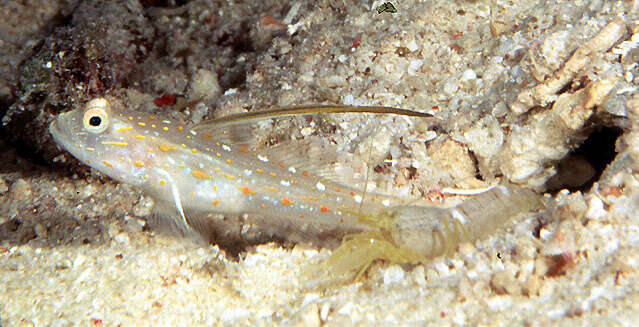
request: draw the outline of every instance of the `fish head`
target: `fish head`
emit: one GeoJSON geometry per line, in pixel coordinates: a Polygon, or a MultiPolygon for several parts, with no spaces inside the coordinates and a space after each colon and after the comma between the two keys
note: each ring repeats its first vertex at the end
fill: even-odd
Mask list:
{"type": "Polygon", "coordinates": [[[136,136],[149,134],[148,129],[139,122],[146,117],[135,116],[112,110],[111,105],[107,99],[99,98],[90,101],[83,107],[59,115],[50,123],[49,130],[55,141],[76,158],[86,164],[119,181],[135,185],[143,184],[148,178],[148,168],[154,157],[148,145],[142,140],[136,139],[136,136]]]}

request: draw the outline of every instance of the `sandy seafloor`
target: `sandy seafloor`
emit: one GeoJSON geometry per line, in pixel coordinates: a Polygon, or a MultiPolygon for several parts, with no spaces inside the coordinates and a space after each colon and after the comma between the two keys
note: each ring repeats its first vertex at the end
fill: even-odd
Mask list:
{"type": "Polygon", "coordinates": [[[639,101],[637,87],[639,48],[638,1],[393,1],[397,13],[375,11],[380,1],[61,1],[0,2],[0,110],[2,135],[0,158],[0,321],[2,326],[152,326],[321,325],[552,326],[636,326],[639,321],[639,163],[639,101]],[[204,245],[149,230],[143,225],[152,204],[138,189],[118,183],[78,162],[55,145],[46,129],[54,115],[80,106],[91,98],[105,95],[118,98],[129,106],[167,113],[190,124],[231,113],[299,103],[332,103],[388,105],[432,113],[440,120],[436,126],[415,126],[391,117],[312,122],[301,119],[258,131],[261,137],[317,135],[337,145],[343,158],[357,168],[370,163],[379,174],[373,179],[380,190],[416,197],[432,195],[447,187],[478,188],[502,178],[547,194],[548,210],[525,214],[480,242],[461,245],[454,254],[411,267],[376,262],[360,281],[320,290],[302,287],[301,269],[330,255],[330,249],[315,245],[274,242],[244,246],[236,260],[217,245],[204,245]],[[371,136],[375,151],[367,157],[371,136]]]}

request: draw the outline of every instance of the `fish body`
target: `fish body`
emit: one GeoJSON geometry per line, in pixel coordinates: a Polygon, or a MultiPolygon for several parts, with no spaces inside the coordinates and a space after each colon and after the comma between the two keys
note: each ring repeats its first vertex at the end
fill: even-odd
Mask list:
{"type": "MultiPolygon", "coordinates": [[[[362,214],[375,215],[381,210],[404,202],[399,198],[378,194],[364,194],[359,190],[332,181],[314,174],[322,167],[315,167],[298,153],[289,153],[285,145],[274,151],[257,152],[251,149],[224,141],[225,136],[218,131],[208,132],[185,126],[178,122],[147,113],[130,111],[123,108],[113,108],[107,99],[97,99],[88,103],[86,107],[60,114],[50,126],[50,131],[56,141],[81,161],[119,181],[140,187],[163,208],[172,208],[185,225],[205,233],[207,223],[202,221],[207,213],[238,214],[248,213],[261,215],[263,224],[281,224],[284,230],[295,229],[312,239],[312,235],[332,233],[338,236],[371,228],[357,219],[362,214]],[[101,127],[91,126],[91,118],[96,125],[99,118],[101,127]],[[275,151],[279,157],[289,157],[282,160],[272,156],[275,151]],[[364,200],[366,205],[359,208],[364,200]]],[[[227,120],[212,127],[221,129],[222,124],[233,125],[227,120]]]]}
{"type": "Polygon", "coordinates": [[[350,271],[362,273],[376,258],[398,263],[417,263],[450,252],[461,242],[475,240],[491,234],[518,213],[541,209],[540,195],[509,183],[494,187],[455,206],[445,207],[409,201],[399,197],[365,192],[340,182],[322,163],[314,162],[297,147],[285,143],[258,151],[246,144],[250,136],[250,123],[269,118],[313,113],[364,112],[426,117],[431,115],[401,109],[380,107],[317,106],[273,110],[225,117],[190,127],[173,120],[160,118],[151,114],[112,107],[108,100],[98,97],[85,106],[57,116],[50,126],[50,131],[57,142],[82,162],[119,181],[140,187],[155,200],[156,206],[185,230],[192,230],[209,240],[214,230],[210,214],[251,214],[259,217],[256,224],[274,235],[295,241],[304,241],[324,245],[326,240],[343,240],[341,245],[321,268],[330,278],[348,276],[350,271]]]}

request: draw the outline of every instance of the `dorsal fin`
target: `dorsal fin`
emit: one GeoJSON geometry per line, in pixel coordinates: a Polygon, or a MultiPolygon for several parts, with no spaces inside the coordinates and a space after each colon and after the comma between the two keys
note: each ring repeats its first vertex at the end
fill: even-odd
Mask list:
{"type": "Polygon", "coordinates": [[[233,149],[239,149],[259,155],[277,164],[298,169],[303,169],[313,175],[325,178],[334,182],[347,185],[353,182],[362,182],[353,178],[352,174],[340,174],[337,151],[334,146],[327,144],[314,136],[299,140],[281,141],[276,145],[262,149],[256,149],[254,143],[256,139],[252,132],[255,128],[252,124],[271,119],[295,116],[310,116],[322,114],[346,114],[350,113],[387,114],[423,118],[434,118],[431,114],[404,109],[379,106],[320,105],[297,106],[276,108],[266,110],[235,114],[205,121],[194,127],[193,130],[198,134],[202,141],[223,144],[233,149]]]}

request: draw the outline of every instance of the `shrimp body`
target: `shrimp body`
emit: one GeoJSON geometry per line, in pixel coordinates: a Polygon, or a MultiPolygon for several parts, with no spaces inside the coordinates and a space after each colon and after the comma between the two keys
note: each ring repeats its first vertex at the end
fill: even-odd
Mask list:
{"type": "Polygon", "coordinates": [[[398,264],[409,263],[413,264],[422,263],[436,257],[450,253],[462,242],[474,242],[479,239],[492,235],[509,221],[521,213],[542,209],[541,196],[531,190],[510,184],[496,186],[484,192],[474,196],[454,206],[444,207],[433,205],[400,205],[384,210],[378,216],[359,218],[372,226],[377,226],[373,230],[346,236],[341,245],[327,261],[310,272],[315,275],[324,274],[313,282],[322,281],[321,277],[331,280],[343,280],[355,273],[358,279],[374,260],[381,259],[398,264]]]}

